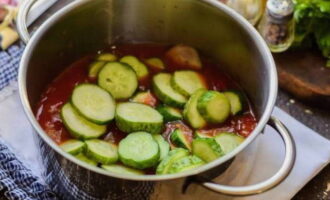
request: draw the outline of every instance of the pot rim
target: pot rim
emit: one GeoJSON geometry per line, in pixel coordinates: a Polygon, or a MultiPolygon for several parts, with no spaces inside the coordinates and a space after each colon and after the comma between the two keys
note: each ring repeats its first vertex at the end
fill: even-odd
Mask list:
{"type": "Polygon", "coordinates": [[[138,181],[158,181],[176,179],[199,174],[217,166],[231,159],[244,149],[260,134],[267,123],[270,117],[276,101],[278,87],[277,72],[273,58],[268,47],[262,38],[256,30],[247,20],[230,8],[220,2],[212,0],[198,0],[210,6],[215,7],[231,17],[244,28],[251,37],[253,41],[259,49],[261,55],[266,61],[266,65],[269,69],[267,72],[270,79],[270,83],[266,108],[259,121],[256,127],[240,146],[228,154],[220,158],[195,169],[176,174],[158,175],[132,175],[113,173],[88,164],[63,151],[45,132],[41,127],[35,117],[29,103],[26,88],[26,76],[28,65],[27,66],[32,51],[43,34],[62,17],[76,8],[93,0],[82,0],[80,1],[74,1],[59,10],[45,21],[37,30],[28,43],[21,59],[18,75],[18,84],[20,97],[25,113],[33,127],[41,138],[45,142],[55,151],[68,160],[86,169],[102,175],[109,176],[122,179],[138,181]]]}

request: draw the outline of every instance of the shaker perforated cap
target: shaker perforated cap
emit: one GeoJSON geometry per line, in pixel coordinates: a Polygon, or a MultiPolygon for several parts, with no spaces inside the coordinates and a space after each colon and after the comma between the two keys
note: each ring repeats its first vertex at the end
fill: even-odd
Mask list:
{"type": "Polygon", "coordinates": [[[292,0],[268,0],[267,3],[267,7],[268,11],[269,11],[273,14],[277,15],[278,16],[287,16],[293,13],[294,8],[294,4],[293,4],[292,0]]]}

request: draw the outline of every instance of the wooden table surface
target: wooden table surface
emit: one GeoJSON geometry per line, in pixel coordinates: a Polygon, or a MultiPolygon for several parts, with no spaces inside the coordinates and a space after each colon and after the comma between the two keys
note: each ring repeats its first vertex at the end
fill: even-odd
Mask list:
{"type": "MultiPolygon", "coordinates": [[[[330,139],[330,112],[327,110],[315,108],[311,107],[300,102],[294,99],[291,95],[280,89],[277,101],[277,106],[284,110],[295,118],[325,137],[330,139]]],[[[296,194],[293,200],[330,200],[330,165],[328,165],[304,187],[296,194]]],[[[59,0],[57,4],[50,9],[34,24],[34,28],[38,27],[42,22],[45,19],[61,7],[66,4],[74,0],[59,0]]],[[[211,192],[205,190],[205,192],[201,192],[201,197],[199,198],[205,199],[207,194],[208,199],[216,199],[216,195],[211,192]]],[[[158,196],[156,199],[166,200],[166,198],[162,198],[158,196]]],[[[179,183],[173,182],[174,186],[179,183]]]]}

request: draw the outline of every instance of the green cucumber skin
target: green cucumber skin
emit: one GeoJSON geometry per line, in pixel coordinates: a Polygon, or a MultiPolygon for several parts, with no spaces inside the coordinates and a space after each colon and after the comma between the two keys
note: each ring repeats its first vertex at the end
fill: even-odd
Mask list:
{"type": "MultiPolygon", "coordinates": [[[[163,116],[155,109],[150,106],[142,104],[129,102],[131,103],[122,103],[117,105],[116,114],[115,119],[116,117],[116,124],[119,129],[124,132],[128,133],[140,131],[145,131],[152,134],[156,134],[161,132],[163,128],[163,116]],[[140,119],[136,119],[139,121],[135,121],[128,118],[132,118],[132,113],[129,115],[122,110],[128,109],[127,108],[131,109],[129,110],[135,109],[139,109],[135,111],[144,114],[142,113],[150,112],[149,114],[153,113],[153,119],[159,118],[158,119],[160,120],[148,121],[143,121],[140,119]],[[142,110],[145,109],[145,111],[142,110]]],[[[137,115],[136,113],[135,116],[137,115]]]]}
{"type": "MultiPolygon", "coordinates": [[[[80,133],[70,128],[70,125],[64,119],[63,108],[66,104],[62,107],[60,115],[63,123],[64,125],[71,135],[72,136],[77,139],[84,140],[91,139],[95,139],[103,135],[106,131],[106,126],[102,125],[98,125],[98,126],[102,127],[103,130],[99,133],[96,135],[91,136],[80,133]]],[[[75,110],[76,114],[79,115],[78,111],[75,110]]],[[[72,105],[70,103],[66,103],[69,104],[74,109],[72,105]]],[[[85,119],[86,121],[88,120],[86,119],[85,119]]],[[[80,117],[82,117],[81,115],[80,117]]],[[[92,123],[91,121],[90,123],[92,123]]],[[[96,125],[98,124],[94,124],[96,125]]]]}
{"type": "Polygon", "coordinates": [[[173,89],[186,97],[188,97],[192,94],[190,94],[183,89],[174,81],[174,77],[172,77],[171,81],[171,85],[173,88],[173,89]]]}
{"type": "Polygon", "coordinates": [[[181,147],[189,150],[190,152],[191,148],[191,144],[190,143],[186,138],[180,129],[175,129],[171,134],[170,138],[173,144],[179,147],[181,147]]]}
{"type": "Polygon", "coordinates": [[[66,152],[72,155],[77,155],[83,152],[84,152],[85,148],[86,148],[86,144],[83,142],[78,140],[72,139],[69,140],[61,144],[60,147],[66,152]],[[77,145],[80,145],[73,149],[69,147],[71,146],[66,146],[71,144],[74,143],[77,145]]]}
{"type": "Polygon", "coordinates": [[[201,75],[194,71],[188,70],[182,70],[174,72],[174,73],[171,80],[171,84],[174,89],[183,95],[187,97],[191,96],[193,93],[200,89],[207,89],[206,85],[205,84],[201,79],[202,79],[201,75]],[[188,91],[186,87],[185,89],[184,87],[180,82],[179,84],[180,75],[182,78],[182,74],[186,74],[184,73],[191,75],[195,77],[197,76],[198,78],[192,83],[190,83],[195,85],[193,86],[196,86],[193,91],[188,91]]]}
{"type": "Polygon", "coordinates": [[[75,156],[75,157],[80,160],[84,162],[93,166],[97,166],[98,163],[95,161],[90,159],[83,154],[81,153],[75,156]]]}
{"type": "Polygon", "coordinates": [[[160,134],[163,128],[163,122],[155,123],[149,123],[131,122],[131,121],[129,122],[120,116],[118,115],[116,115],[116,124],[118,128],[122,131],[126,133],[130,133],[140,131],[144,131],[148,132],[152,134],[160,134]]]}
{"type": "Polygon", "coordinates": [[[179,101],[175,99],[172,98],[166,94],[162,92],[160,88],[158,87],[156,82],[155,80],[156,76],[162,75],[166,75],[166,73],[159,73],[153,77],[152,84],[153,90],[155,94],[163,103],[174,107],[183,108],[186,103],[187,100],[179,101]]]}
{"type": "Polygon", "coordinates": [[[157,142],[159,147],[160,153],[160,157],[159,161],[163,160],[168,154],[170,150],[170,146],[168,142],[166,141],[165,140],[162,135],[156,134],[158,135],[153,135],[154,138],[157,142]]]}
{"type": "MultiPolygon", "coordinates": [[[[70,101],[71,104],[79,114],[88,120],[96,124],[103,125],[105,125],[109,123],[113,120],[115,116],[115,112],[113,112],[113,116],[112,116],[107,120],[102,121],[94,119],[93,119],[86,114],[85,115],[83,111],[76,106],[74,102],[73,97],[74,94],[72,92],[72,94],[69,101],[70,101]]],[[[113,105],[113,109],[115,109],[115,101],[111,95],[110,93],[109,93],[104,89],[96,85],[95,86],[104,91],[108,94],[111,100],[110,100],[113,105]]],[[[95,84],[84,83],[76,86],[75,89],[79,87],[83,87],[85,85],[93,85],[95,84]]],[[[73,92],[75,91],[74,89],[73,92]]]]}
{"type": "MultiPolygon", "coordinates": [[[[159,161],[160,156],[160,152],[158,144],[156,140],[154,140],[151,134],[144,132],[136,132],[128,135],[127,137],[120,141],[119,146],[119,158],[122,163],[130,167],[132,167],[138,169],[143,169],[152,167],[156,165],[159,161]],[[156,148],[157,148],[157,152],[149,158],[141,161],[142,160],[137,161],[136,158],[127,158],[131,156],[127,156],[127,148],[134,148],[131,146],[126,146],[127,144],[127,140],[131,139],[133,137],[138,134],[147,134],[149,138],[148,139],[152,146],[156,148]]],[[[134,145],[143,145],[143,142],[142,144],[134,143],[134,145]]],[[[138,146],[138,148],[142,148],[146,146],[144,146],[138,146]]]]}
{"type": "Polygon", "coordinates": [[[100,167],[107,171],[115,173],[123,174],[138,175],[143,175],[144,173],[145,172],[135,169],[131,168],[121,165],[115,164],[111,164],[113,165],[103,165],[100,167]]]}
{"type": "Polygon", "coordinates": [[[93,139],[95,140],[90,140],[86,141],[87,148],[86,149],[85,154],[88,158],[97,162],[97,163],[106,164],[112,164],[116,162],[117,162],[118,158],[117,147],[113,144],[111,144],[102,140],[93,139]],[[107,143],[110,145],[115,154],[114,156],[110,157],[108,157],[100,155],[92,150],[89,145],[91,145],[88,143],[95,141],[107,143]]]}
{"type": "Polygon", "coordinates": [[[200,158],[206,162],[210,162],[220,157],[224,154],[220,146],[216,141],[215,139],[211,138],[198,138],[192,141],[192,153],[200,158]]]}
{"type": "Polygon", "coordinates": [[[200,89],[191,95],[191,96],[185,106],[183,112],[183,117],[193,128],[198,129],[205,127],[207,124],[207,123],[200,114],[197,109],[197,102],[199,98],[203,93],[207,91],[208,90],[202,89],[200,89]]]}
{"type": "Polygon", "coordinates": [[[94,62],[90,64],[89,70],[88,77],[93,79],[96,78],[97,78],[99,72],[103,67],[106,63],[107,62],[101,61],[94,61],[94,62]]]}
{"type": "Polygon", "coordinates": [[[156,108],[159,113],[164,117],[164,121],[167,122],[181,120],[183,117],[179,110],[177,112],[179,113],[174,113],[170,110],[172,109],[176,109],[177,108],[173,108],[165,105],[161,105],[156,108]]]}
{"type": "Polygon", "coordinates": [[[236,115],[242,113],[244,107],[245,101],[244,95],[239,91],[235,90],[229,90],[222,93],[228,98],[228,99],[230,103],[231,107],[231,113],[232,115],[236,115]],[[235,101],[234,103],[231,95],[234,95],[236,99],[237,97],[239,102],[240,105],[235,105],[235,101]]]}
{"type": "Polygon", "coordinates": [[[205,120],[210,123],[222,123],[225,121],[226,121],[230,114],[230,103],[226,96],[223,94],[216,91],[207,91],[200,96],[197,103],[197,109],[198,111],[205,120]],[[225,104],[222,111],[224,113],[221,113],[222,115],[221,119],[216,119],[212,117],[214,116],[210,116],[209,112],[208,105],[216,96],[220,96],[222,99],[224,104],[225,104]]]}
{"type": "Polygon", "coordinates": [[[131,97],[135,92],[138,87],[138,81],[137,76],[135,72],[129,65],[125,63],[115,62],[108,62],[100,71],[98,75],[98,77],[97,84],[102,88],[109,92],[113,98],[118,99],[126,99],[131,97]],[[130,84],[132,85],[125,85],[131,87],[125,89],[125,93],[119,93],[118,95],[118,91],[114,92],[113,90],[111,93],[111,87],[108,85],[107,84],[105,78],[107,76],[102,74],[107,72],[102,72],[107,69],[108,65],[112,65],[110,64],[120,64],[126,71],[126,75],[128,72],[131,77],[130,78],[130,84]]]}
{"type": "Polygon", "coordinates": [[[144,63],[143,63],[137,58],[134,56],[129,55],[122,57],[120,60],[120,62],[125,63],[131,66],[132,68],[136,73],[138,77],[138,79],[141,79],[148,76],[149,74],[148,68],[146,67],[144,63]]]}
{"type": "Polygon", "coordinates": [[[156,174],[162,175],[163,174],[168,174],[168,172],[171,166],[176,160],[189,155],[189,151],[185,150],[187,149],[180,148],[176,148],[176,149],[170,151],[167,156],[163,159],[157,167],[156,172],[156,174]]]}
{"type": "Polygon", "coordinates": [[[198,157],[194,155],[190,155],[192,156],[186,156],[179,159],[174,162],[171,166],[168,172],[170,174],[178,173],[190,170],[201,166],[205,164],[205,162],[201,159],[198,157]]]}

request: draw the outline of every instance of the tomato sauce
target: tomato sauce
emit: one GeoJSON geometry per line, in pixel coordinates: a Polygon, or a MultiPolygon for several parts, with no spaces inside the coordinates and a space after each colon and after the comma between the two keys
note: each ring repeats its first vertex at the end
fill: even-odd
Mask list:
{"type": "MultiPolygon", "coordinates": [[[[88,79],[88,67],[93,60],[93,56],[88,56],[76,62],[70,66],[53,81],[50,83],[41,96],[40,102],[36,105],[35,112],[36,117],[41,126],[45,131],[55,142],[59,144],[71,138],[67,129],[65,128],[60,116],[60,108],[68,101],[75,86],[81,83],[95,83],[95,80],[88,79]]],[[[158,57],[164,61],[166,68],[164,71],[171,72],[182,69],[167,60],[165,54],[170,46],[151,44],[125,44],[112,46],[104,52],[109,52],[121,57],[125,55],[133,55],[137,57],[142,61],[151,57],[158,57]]],[[[225,123],[214,125],[207,127],[202,130],[205,134],[212,135],[220,132],[234,132],[246,137],[253,131],[257,123],[251,106],[247,103],[242,114],[229,118],[225,123]]],[[[197,71],[203,76],[208,87],[208,89],[222,91],[229,89],[241,89],[228,75],[221,71],[221,67],[210,59],[201,54],[202,69],[197,71]]],[[[117,128],[114,122],[108,125],[108,132],[102,139],[117,143],[127,135],[117,128]]],[[[165,126],[164,132],[164,136],[168,136],[171,131],[178,126],[184,127],[188,139],[192,141],[192,130],[181,121],[181,125],[170,123],[165,126]]],[[[149,76],[139,82],[139,91],[151,90],[151,77],[160,71],[149,67],[150,72],[149,76]]],[[[161,102],[157,100],[155,104],[161,102]]]]}

